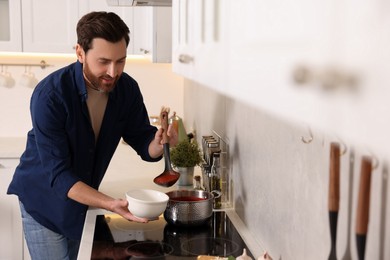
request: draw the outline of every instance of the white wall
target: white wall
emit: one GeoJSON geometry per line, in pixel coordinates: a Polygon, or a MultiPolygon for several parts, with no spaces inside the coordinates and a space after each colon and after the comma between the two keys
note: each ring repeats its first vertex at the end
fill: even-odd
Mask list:
{"type": "MultiPolygon", "coordinates": [[[[309,137],[307,126],[300,123],[291,123],[234,99],[226,97],[192,81],[185,80],[184,103],[186,128],[196,129],[198,140],[204,135],[212,134],[212,130],[216,131],[229,142],[230,166],[233,179],[235,209],[254,236],[262,250],[267,250],[274,259],[327,259],[330,251],[330,236],[328,214],[329,146],[332,141],[341,141],[335,136],[313,129],[313,141],[307,145],[301,141],[301,136],[309,137]]],[[[337,252],[340,260],[347,248],[347,238],[349,233],[349,243],[353,258],[357,260],[355,240],[355,219],[360,172],[360,160],[362,155],[375,154],[379,160],[379,165],[372,173],[370,218],[365,259],[390,259],[390,248],[383,245],[388,245],[390,237],[389,214],[389,194],[387,194],[387,166],[389,159],[389,154],[378,154],[374,151],[358,150],[353,143],[347,143],[347,153],[341,157],[340,206],[338,225],[337,252]],[[350,167],[351,150],[355,150],[355,159],[350,167]],[[351,188],[352,196],[348,196],[351,188]],[[350,221],[347,214],[351,214],[350,221]]]]}
{"type": "MultiPolygon", "coordinates": [[[[172,73],[170,64],[161,64],[153,63],[141,58],[127,60],[125,71],[135,78],[139,84],[144,97],[144,101],[148,110],[150,116],[159,114],[162,105],[170,107],[172,112],[176,111],[179,116],[183,114],[183,78],[172,73]]],[[[11,73],[16,85],[11,88],[0,87],[0,137],[24,137],[31,126],[29,107],[30,99],[33,89],[20,84],[21,76],[25,70],[24,66],[7,66],[2,69],[11,73]]],[[[33,72],[38,80],[40,80],[50,73],[76,60],[75,58],[67,56],[42,56],[0,56],[0,63],[18,63],[25,64],[38,63],[43,59],[49,64],[54,65],[43,69],[39,67],[31,67],[31,72],[33,72]]]]}

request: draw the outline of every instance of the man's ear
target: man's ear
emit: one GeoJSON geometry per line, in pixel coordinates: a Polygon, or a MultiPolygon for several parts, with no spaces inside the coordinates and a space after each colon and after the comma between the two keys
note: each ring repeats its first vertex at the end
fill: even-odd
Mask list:
{"type": "Polygon", "coordinates": [[[83,63],[85,58],[85,53],[82,47],[78,44],[76,46],[76,52],[77,58],[80,63],[83,63]]]}

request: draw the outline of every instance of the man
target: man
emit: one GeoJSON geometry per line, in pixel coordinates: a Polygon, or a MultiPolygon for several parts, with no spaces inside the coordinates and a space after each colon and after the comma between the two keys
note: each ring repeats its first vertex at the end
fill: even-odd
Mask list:
{"type": "MultiPolygon", "coordinates": [[[[89,206],[110,210],[131,221],[144,222],[149,220],[135,217],[127,208],[127,201],[113,198],[97,190],[118,144],[121,138],[127,143],[146,161],[157,161],[161,159],[163,150],[162,143],[162,130],[150,125],[148,116],[139,87],[136,81],[123,71],[126,59],[126,51],[129,41],[129,30],[125,23],[114,13],[100,12],[92,12],[81,18],[77,25],[78,42],[76,48],[77,62],[58,70],[41,81],[37,86],[32,96],[30,108],[33,128],[28,134],[27,145],[8,190],[8,194],[15,194],[19,197],[23,222],[23,227],[30,254],[34,260],[76,259],[86,212],[89,206]]],[[[177,144],[177,134],[169,128],[168,133],[172,145],[177,144]]]]}

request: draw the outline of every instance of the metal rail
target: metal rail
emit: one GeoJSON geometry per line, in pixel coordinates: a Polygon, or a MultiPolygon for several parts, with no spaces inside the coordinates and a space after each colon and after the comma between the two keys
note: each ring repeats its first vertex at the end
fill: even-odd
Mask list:
{"type": "Polygon", "coordinates": [[[53,66],[53,65],[48,64],[43,60],[41,60],[39,64],[35,63],[37,64],[31,63],[33,64],[21,63],[0,63],[0,66],[23,66],[28,67],[26,66],[40,67],[41,69],[45,69],[46,67],[53,66]]]}

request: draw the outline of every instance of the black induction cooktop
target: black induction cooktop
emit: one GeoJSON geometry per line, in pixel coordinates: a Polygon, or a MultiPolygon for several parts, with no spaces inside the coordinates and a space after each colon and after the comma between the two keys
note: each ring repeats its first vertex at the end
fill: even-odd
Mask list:
{"type": "Polygon", "coordinates": [[[187,228],[174,226],[167,223],[162,216],[157,220],[146,223],[139,223],[128,221],[117,215],[98,215],[96,221],[93,246],[91,259],[184,259],[196,259],[200,255],[207,255],[225,257],[231,256],[236,257],[242,255],[244,247],[249,256],[253,257],[243,240],[225,212],[224,211],[214,212],[209,222],[201,226],[187,228]]]}

